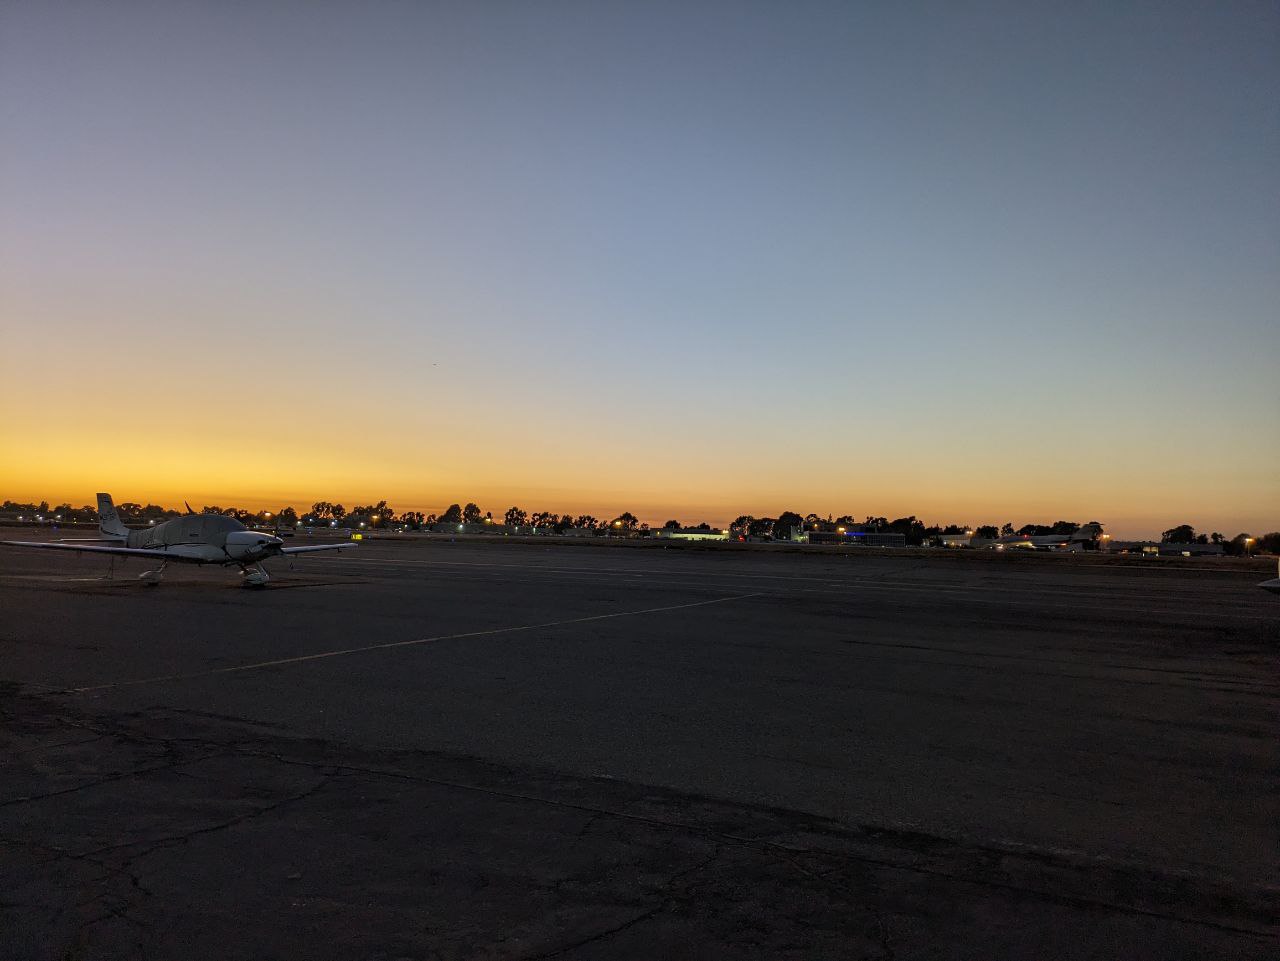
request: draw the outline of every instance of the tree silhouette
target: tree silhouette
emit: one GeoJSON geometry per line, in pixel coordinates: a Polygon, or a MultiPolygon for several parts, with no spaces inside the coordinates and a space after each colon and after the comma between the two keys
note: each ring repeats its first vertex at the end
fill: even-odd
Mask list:
{"type": "Polygon", "coordinates": [[[511,528],[526,526],[528,519],[527,513],[523,510],[513,505],[505,511],[504,520],[505,524],[511,528]]]}
{"type": "Polygon", "coordinates": [[[482,513],[479,507],[474,503],[469,503],[463,508],[462,519],[465,524],[475,524],[480,522],[482,518],[482,513]]]}
{"type": "Polygon", "coordinates": [[[790,539],[794,528],[802,527],[804,522],[802,517],[798,513],[790,511],[785,511],[778,517],[773,526],[773,535],[775,539],[790,539]]]}
{"type": "Polygon", "coordinates": [[[459,504],[455,503],[449,506],[440,516],[440,523],[457,524],[463,522],[462,508],[459,504]]]}
{"type": "Polygon", "coordinates": [[[611,522],[610,527],[616,531],[624,531],[629,532],[635,530],[639,522],[635,515],[627,510],[619,515],[611,522]]]}
{"type": "Polygon", "coordinates": [[[887,532],[904,534],[906,544],[919,546],[923,541],[926,526],[913,515],[908,517],[898,518],[886,525],[887,532]]]}
{"type": "Polygon", "coordinates": [[[1161,536],[1162,542],[1171,543],[1190,543],[1195,541],[1195,531],[1192,525],[1182,524],[1164,531],[1161,536]]]}

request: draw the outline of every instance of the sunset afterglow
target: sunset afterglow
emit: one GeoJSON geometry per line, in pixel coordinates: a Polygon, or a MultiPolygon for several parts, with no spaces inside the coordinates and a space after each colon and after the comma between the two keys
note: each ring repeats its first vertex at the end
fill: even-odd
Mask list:
{"type": "Polygon", "coordinates": [[[123,500],[264,507],[386,498],[395,508],[433,511],[469,499],[498,514],[509,506],[721,524],[744,512],[905,516],[962,524],[1099,519],[1120,536],[1142,536],[1180,522],[1232,534],[1280,525],[1276,304],[1280,302],[1275,51],[1245,23],[1197,15],[1140,23],[1009,15],[1000,34],[954,36],[966,17],[942,12],[931,26],[816,4],[782,22],[767,5],[739,13],[522,5],[492,9],[313,6],[40,7],[8,10],[0,43],[1,197],[0,497],[90,503],[97,489],[123,500]],[[1061,77],[1063,32],[1093,57],[1087,79],[1061,77]]]}

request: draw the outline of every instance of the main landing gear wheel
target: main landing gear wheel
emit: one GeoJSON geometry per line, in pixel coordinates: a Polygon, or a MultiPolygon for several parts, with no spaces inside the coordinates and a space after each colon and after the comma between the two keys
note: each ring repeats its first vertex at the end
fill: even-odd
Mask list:
{"type": "Polygon", "coordinates": [[[242,586],[246,588],[263,588],[270,579],[269,575],[261,565],[257,564],[250,568],[242,568],[243,577],[242,586]]]}
{"type": "Polygon", "coordinates": [[[167,561],[162,561],[161,565],[157,569],[146,571],[139,575],[139,580],[143,582],[146,586],[155,587],[160,584],[163,574],[167,565],[167,561]]]}

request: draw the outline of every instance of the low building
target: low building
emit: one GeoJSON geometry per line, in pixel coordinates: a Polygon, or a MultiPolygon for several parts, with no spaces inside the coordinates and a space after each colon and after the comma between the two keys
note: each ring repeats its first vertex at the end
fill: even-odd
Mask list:
{"type": "Polygon", "coordinates": [[[1063,534],[1037,535],[1014,535],[1002,537],[990,545],[996,549],[1035,550],[1043,551],[1066,550],[1071,543],[1071,535],[1063,534]]]}
{"type": "Polygon", "coordinates": [[[442,534],[496,534],[505,533],[508,529],[503,525],[494,523],[478,522],[469,523],[459,522],[438,522],[428,525],[423,525],[422,530],[442,534]]]}
{"type": "Polygon", "coordinates": [[[694,528],[662,528],[651,532],[651,536],[658,539],[690,541],[704,540],[721,541],[727,541],[729,537],[729,531],[704,527],[696,527],[694,528]]]}
{"type": "Polygon", "coordinates": [[[1187,557],[1208,556],[1225,556],[1225,546],[1221,544],[1190,542],[1122,541],[1112,541],[1109,546],[1109,551],[1113,553],[1143,554],[1151,556],[1183,556],[1187,557]]]}
{"type": "Polygon", "coordinates": [[[905,548],[907,538],[901,533],[867,531],[859,527],[838,528],[834,531],[809,531],[808,542],[812,544],[846,545],[876,547],[905,548]]]}

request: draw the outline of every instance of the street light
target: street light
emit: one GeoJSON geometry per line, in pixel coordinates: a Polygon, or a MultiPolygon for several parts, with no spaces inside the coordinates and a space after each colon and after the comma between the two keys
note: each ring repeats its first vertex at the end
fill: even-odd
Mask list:
{"type": "Polygon", "coordinates": [[[1244,541],[1245,551],[1245,557],[1249,556],[1250,549],[1255,540],[1253,537],[1245,537],[1244,541]]]}

